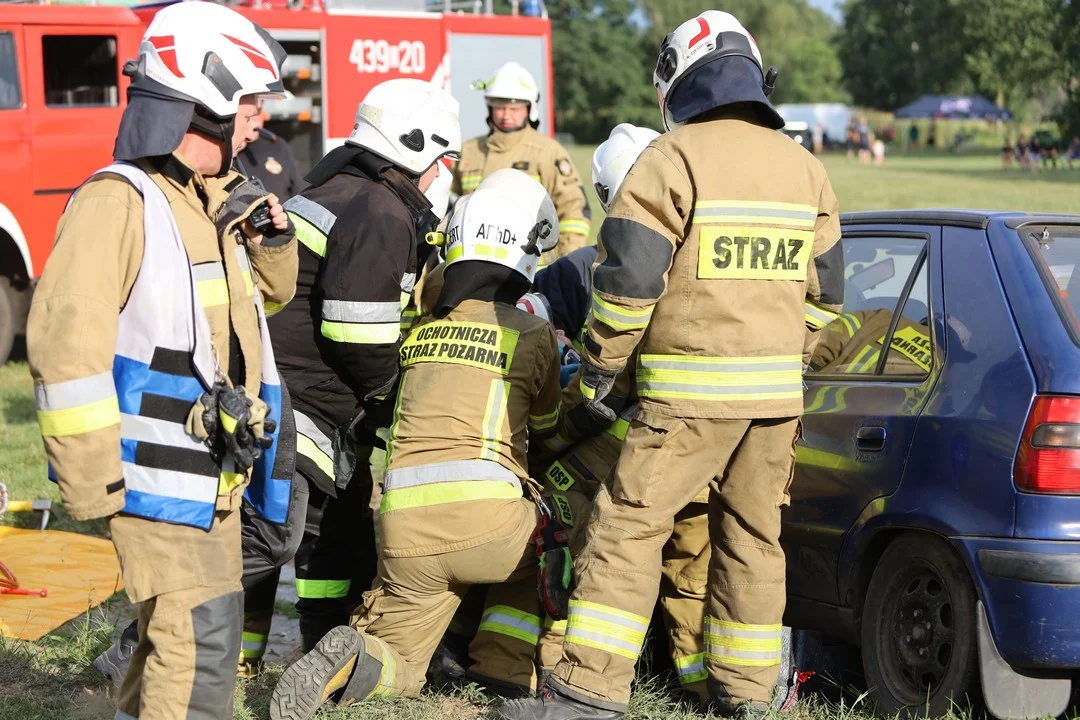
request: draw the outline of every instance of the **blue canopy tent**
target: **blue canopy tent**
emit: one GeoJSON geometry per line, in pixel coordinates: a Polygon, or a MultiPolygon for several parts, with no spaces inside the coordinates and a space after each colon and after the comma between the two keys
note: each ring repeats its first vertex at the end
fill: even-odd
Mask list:
{"type": "Polygon", "coordinates": [[[1010,112],[999,107],[980,95],[959,96],[955,95],[926,95],[914,102],[895,111],[894,116],[901,119],[945,118],[954,119],[1011,120],[1012,116],[1010,112]]]}

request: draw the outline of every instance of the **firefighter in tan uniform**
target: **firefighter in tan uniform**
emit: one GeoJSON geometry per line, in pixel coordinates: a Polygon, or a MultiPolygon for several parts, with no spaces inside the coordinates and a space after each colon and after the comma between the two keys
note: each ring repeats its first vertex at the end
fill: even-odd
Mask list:
{"type": "Polygon", "coordinates": [[[558,142],[539,133],[539,88],[533,76],[518,63],[508,62],[499,68],[488,82],[481,84],[489,110],[488,122],[490,129],[489,135],[468,140],[463,145],[460,161],[455,165],[452,192],[457,195],[466,195],[476,189],[480,182],[497,170],[508,168],[518,169],[540,181],[551,197],[559,217],[559,244],[541,260],[541,266],[586,244],[590,230],[590,209],[583,184],[567,152],[558,142]]]}
{"type": "Polygon", "coordinates": [[[316,647],[284,673],[271,699],[271,717],[275,720],[309,719],[331,694],[341,704],[389,694],[415,696],[421,691],[430,660],[464,593],[472,584],[499,583],[537,574],[535,535],[546,515],[522,491],[528,481],[526,444],[554,431],[559,411],[559,362],[556,336],[548,323],[513,307],[531,283],[540,254],[557,240],[557,215],[542,185],[509,168],[490,177],[456,208],[446,236],[446,264],[443,287],[432,316],[425,317],[413,328],[400,351],[402,374],[390,437],[379,524],[379,576],[351,626],[335,627],[316,647]]]}
{"type": "MultiPolygon", "coordinates": [[[[579,375],[575,374],[564,391],[557,435],[533,446],[529,460],[543,479],[545,493],[566,495],[574,519],[584,522],[598,488],[616,463],[637,402],[632,371],[620,372],[606,403],[621,416],[613,423],[593,417],[582,404],[579,375]]],[[[566,622],[528,615],[535,591],[526,581],[515,587],[510,584],[491,588],[479,629],[469,648],[471,663],[465,677],[507,697],[534,692],[539,672],[551,670],[561,656],[566,622]],[[543,629],[538,635],[522,631],[522,623],[511,624],[498,620],[499,615],[518,618],[543,629]]],[[[664,569],[660,603],[663,609],[675,665],[685,690],[702,699],[705,695],[704,672],[701,666],[701,632],[709,555],[707,489],[680,513],[673,536],[664,549],[664,569]]],[[[637,157],[659,133],[623,123],[612,130],[610,138],[599,146],[593,156],[593,185],[606,212],[616,191],[637,157]]],[[[562,281],[550,289],[566,307],[578,304],[566,295],[580,295],[587,306],[591,293],[586,285],[562,281]]],[[[569,333],[578,339],[585,327],[569,333]]],[[[544,273],[557,269],[562,260],[544,273]]]]}
{"type": "Polygon", "coordinates": [[[781,660],[785,564],[779,540],[781,507],[787,503],[801,404],[806,301],[835,313],[842,303],[843,283],[837,202],[820,162],[775,130],[784,124],[766,99],[776,72],[763,73],[759,52],[748,32],[730,14],[708,10],[665,37],[654,76],[668,132],[642,154],[621,187],[600,234],[600,261],[594,270],[594,304],[582,368],[582,393],[589,410],[614,422],[616,415],[602,403],[636,351],[635,379],[640,402],[610,484],[601,486],[589,523],[585,550],[576,562],[579,575],[569,609],[563,656],[538,698],[507,702],[500,715],[511,720],[622,718],[660,580],[663,547],[671,535],[676,514],[708,485],[712,553],[704,630],[707,684],[715,709],[723,714],[757,715],[769,710],[781,660]]]}
{"type": "Polygon", "coordinates": [[[69,512],[77,521],[107,516],[128,597],[139,605],[138,635],[118,699],[117,718],[232,718],[232,691],[241,645],[241,497],[269,522],[284,523],[292,474],[291,439],[280,429],[284,400],[266,330],[263,303],[287,303],[294,293],[298,255],[286,215],[278,201],[229,170],[234,152],[252,135],[259,96],[280,96],[283,50],[265,31],[230,9],[209,3],[182,3],[160,10],[145,32],[138,60],[125,69],[133,78],[114,150],[115,161],[77,190],[59,223],[55,245],[33,299],[28,328],[28,350],[47,456],[69,512]]]}

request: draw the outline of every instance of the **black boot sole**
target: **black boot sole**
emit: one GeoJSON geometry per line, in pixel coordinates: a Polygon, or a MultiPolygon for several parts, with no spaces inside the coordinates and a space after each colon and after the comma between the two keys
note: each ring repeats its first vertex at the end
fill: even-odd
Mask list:
{"type": "Polygon", "coordinates": [[[348,665],[350,661],[364,653],[364,637],[350,627],[342,626],[333,629],[322,638],[313,650],[291,665],[282,675],[273,692],[270,705],[270,720],[310,720],[324,702],[325,689],[331,680],[348,665]]]}

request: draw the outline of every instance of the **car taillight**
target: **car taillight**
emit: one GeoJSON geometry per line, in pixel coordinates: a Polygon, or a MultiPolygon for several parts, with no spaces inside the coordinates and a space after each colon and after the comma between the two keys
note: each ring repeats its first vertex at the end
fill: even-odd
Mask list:
{"type": "Polygon", "coordinates": [[[1028,417],[1014,467],[1014,481],[1018,489],[1025,492],[1048,494],[1080,494],[1080,397],[1052,396],[1037,396],[1028,417]]]}

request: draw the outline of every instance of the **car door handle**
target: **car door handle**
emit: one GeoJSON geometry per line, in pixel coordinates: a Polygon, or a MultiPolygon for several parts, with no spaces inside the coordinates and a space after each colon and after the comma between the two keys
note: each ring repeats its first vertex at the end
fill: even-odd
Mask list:
{"type": "Polygon", "coordinates": [[[880,426],[865,426],[859,428],[856,433],[856,446],[858,450],[873,452],[880,452],[884,448],[887,436],[886,429],[880,426]]]}

